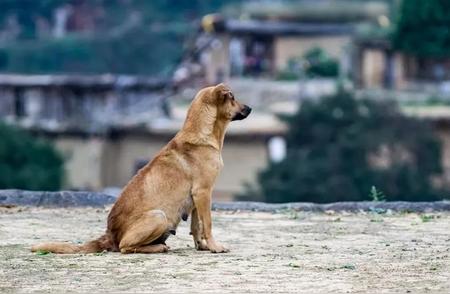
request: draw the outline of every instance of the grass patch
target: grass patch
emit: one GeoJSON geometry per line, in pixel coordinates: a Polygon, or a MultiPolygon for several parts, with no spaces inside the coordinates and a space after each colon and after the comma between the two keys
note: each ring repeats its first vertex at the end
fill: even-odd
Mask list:
{"type": "Polygon", "coordinates": [[[356,270],[356,267],[354,265],[350,264],[346,264],[340,267],[341,269],[356,270]]]}
{"type": "Polygon", "coordinates": [[[334,266],[325,268],[329,271],[334,271],[338,269],[355,270],[356,270],[356,266],[355,266],[352,264],[345,264],[339,267],[334,266]]]}
{"type": "Polygon", "coordinates": [[[369,220],[371,221],[369,222],[381,223],[385,221],[381,218],[373,218],[369,220]]]}
{"type": "Polygon", "coordinates": [[[369,195],[373,202],[379,202],[386,201],[386,197],[384,193],[376,188],[375,186],[372,186],[369,195]]]}
{"type": "Polygon", "coordinates": [[[300,268],[300,265],[298,264],[293,263],[289,263],[288,266],[294,268],[300,268]]]}
{"type": "Polygon", "coordinates": [[[439,216],[433,215],[422,214],[421,216],[420,214],[420,218],[424,223],[429,222],[431,221],[439,218],[439,216]]]}
{"type": "Polygon", "coordinates": [[[42,256],[51,254],[51,253],[50,251],[42,250],[38,250],[37,252],[36,250],[36,255],[42,256]]]}
{"type": "Polygon", "coordinates": [[[101,252],[94,253],[95,256],[102,256],[106,254],[107,252],[108,251],[104,250],[101,252]]]}

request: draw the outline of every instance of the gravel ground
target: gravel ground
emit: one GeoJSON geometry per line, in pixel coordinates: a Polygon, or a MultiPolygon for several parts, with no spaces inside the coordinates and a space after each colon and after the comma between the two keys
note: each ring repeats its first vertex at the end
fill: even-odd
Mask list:
{"type": "Polygon", "coordinates": [[[83,208],[63,209],[25,208],[21,207],[6,208],[2,207],[0,213],[0,292],[140,292],[177,293],[184,292],[257,293],[289,292],[296,293],[450,293],[450,213],[444,212],[427,214],[405,213],[336,213],[329,211],[322,213],[283,211],[276,213],[246,212],[214,212],[214,231],[217,239],[227,245],[232,251],[227,254],[215,254],[195,251],[190,237],[187,223],[181,223],[176,236],[169,237],[168,244],[171,248],[170,253],[147,255],[140,254],[124,255],[117,253],[61,255],[50,254],[42,255],[30,253],[29,249],[32,244],[51,240],[80,242],[97,237],[103,232],[108,209],[83,208]]]}

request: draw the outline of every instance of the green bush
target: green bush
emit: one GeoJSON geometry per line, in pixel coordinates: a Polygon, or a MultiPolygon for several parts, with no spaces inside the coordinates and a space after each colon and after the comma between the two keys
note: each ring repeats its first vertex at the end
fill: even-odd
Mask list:
{"type": "Polygon", "coordinates": [[[288,70],[284,70],[276,73],[275,79],[277,80],[284,81],[295,81],[299,79],[300,77],[300,75],[294,71],[288,70]]]}
{"type": "Polygon", "coordinates": [[[288,60],[286,68],[278,72],[275,77],[278,80],[297,80],[305,76],[311,78],[323,77],[330,78],[334,78],[338,77],[339,73],[339,64],[337,60],[329,56],[323,49],[317,47],[308,51],[304,56],[300,57],[293,57],[288,60]]]}
{"type": "Polygon", "coordinates": [[[325,203],[327,202],[373,200],[371,194],[374,187],[384,195],[386,200],[425,201],[442,199],[442,194],[431,184],[434,177],[442,175],[441,156],[441,146],[428,123],[418,119],[404,116],[393,102],[364,99],[355,99],[351,93],[341,92],[334,96],[324,98],[319,101],[305,101],[294,116],[286,118],[289,125],[287,136],[287,154],[285,159],[278,163],[271,162],[268,167],[258,175],[258,186],[249,188],[244,196],[248,198],[262,195],[264,202],[290,202],[301,201],[325,203]]]}
{"type": "Polygon", "coordinates": [[[61,155],[49,144],[36,139],[23,131],[13,127],[0,123],[0,189],[12,189],[45,190],[57,190],[61,188],[64,175],[63,159],[61,155]]]}
{"type": "Polygon", "coordinates": [[[329,56],[323,49],[319,48],[313,48],[305,54],[304,58],[307,61],[306,74],[311,77],[337,77],[339,72],[339,65],[337,60],[329,56]]]}

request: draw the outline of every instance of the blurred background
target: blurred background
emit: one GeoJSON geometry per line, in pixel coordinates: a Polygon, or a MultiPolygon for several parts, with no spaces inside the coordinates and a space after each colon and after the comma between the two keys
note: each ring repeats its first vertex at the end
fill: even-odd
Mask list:
{"type": "Polygon", "coordinates": [[[215,200],[254,200],[270,202],[308,201],[313,202],[383,200],[429,201],[449,198],[450,185],[450,2],[442,0],[300,0],[296,1],[208,0],[0,0],[0,189],[59,190],[64,189],[101,191],[114,194],[173,137],[182,125],[189,103],[200,88],[222,82],[229,83],[239,100],[252,106],[254,111],[246,121],[231,123],[223,152],[225,166],[215,187],[215,200]]]}

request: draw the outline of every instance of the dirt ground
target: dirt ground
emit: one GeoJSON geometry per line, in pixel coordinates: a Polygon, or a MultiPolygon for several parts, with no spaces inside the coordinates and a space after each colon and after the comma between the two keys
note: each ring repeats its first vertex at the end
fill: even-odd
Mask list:
{"type": "Polygon", "coordinates": [[[84,208],[69,209],[17,208],[0,208],[0,292],[145,292],[178,293],[182,292],[261,293],[287,292],[298,293],[450,293],[450,213],[417,214],[341,213],[315,213],[284,211],[276,213],[234,212],[214,212],[214,231],[217,239],[229,246],[231,252],[227,254],[214,254],[196,251],[189,235],[188,223],[181,223],[176,235],[168,239],[171,252],[164,254],[145,255],[141,254],[123,255],[118,253],[61,255],[50,254],[40,255],[31,253],[29,249],[32,244],[50,240],[80,242],[97,237],[103,232],[107,209],[84,208]]]}

